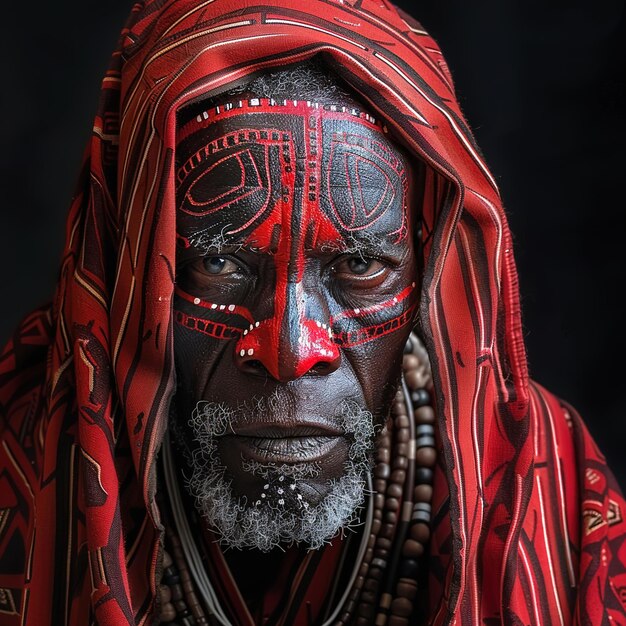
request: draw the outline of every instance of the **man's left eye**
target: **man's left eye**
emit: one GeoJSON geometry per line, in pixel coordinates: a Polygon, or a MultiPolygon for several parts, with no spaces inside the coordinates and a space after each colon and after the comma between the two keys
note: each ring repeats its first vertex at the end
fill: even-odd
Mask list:
{"type": "Polygon", "coordinates": [[[228,275],[236,272],[240,269],[233,261],[225,257],[215,256],[206,256],[201,261],[201,270],[208,275],[228,275]]]}
{"type": "Polygon", "coordinates": [[[370,278],[378,276],[388,269],[386,265],[377,259],[360,256],[355,256],[342,259],[333,265],[332,270],[336,276],[348,278],[370,278]]]}

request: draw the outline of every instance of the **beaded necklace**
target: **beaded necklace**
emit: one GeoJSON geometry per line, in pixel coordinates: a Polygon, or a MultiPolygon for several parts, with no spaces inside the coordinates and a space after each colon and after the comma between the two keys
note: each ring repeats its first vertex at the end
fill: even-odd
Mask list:
{"type": "MultiPolygon", "coordinates": [[[[425,561],[430,534],[433,471],[437,458],[434,427],[435,413],[431,403],[432,382],[430,364],[426,350],[417,336],[412,332],[404,349],[401,383],[394,400],[386,426],[377,439],[375,465],[361,547],[349,583],[335,610],[325,623],[337,626],[408,626],[410,619],[413,624],[419,612],[418,590],[425,590],[427,570],[425,561]]],[[[172,626],[207,626],[211,624],[230,625],[202,565],[200,555],[194,553],[192,535],[179,502],[174,501],[178,488],[167,440],[164,444],[167,485],[174,523],[166,528],[166,535],[171,554],[164,551],[162,580],[160,590],[160,623],[172,626]]]]}

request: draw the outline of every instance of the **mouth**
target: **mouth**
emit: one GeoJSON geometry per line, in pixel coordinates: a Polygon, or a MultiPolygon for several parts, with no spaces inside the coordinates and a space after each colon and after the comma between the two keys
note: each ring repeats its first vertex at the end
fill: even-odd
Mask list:
{"type": "Polygon", "coordinates": [[[266,463],[275,463],[286,464],[321,461],[332,454],[338,446],[345,442],[345,432],[331,426],[312,424],[286,425],[281,424],[257,425],[235,429],[235,434],[222,437],[224,445],[236,447],[243,457],[266,463]]]}

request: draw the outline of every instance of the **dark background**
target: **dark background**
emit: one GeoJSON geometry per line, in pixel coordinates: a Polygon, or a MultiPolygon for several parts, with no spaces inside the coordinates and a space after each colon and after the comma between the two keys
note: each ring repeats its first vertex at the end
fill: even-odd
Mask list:
{"type": "MultiPolygon", "coordinates": [[[[625,52],[624,1],[564,2],[436,0],[404,2],[398,4],[421,20],[443,49],[454,77],[461,104],[501,188],[515,238],[530,366],[532,377],[579,408],[622,485],[626,486],[626,422],[623,411],[625,338],[621,300],[625,282],[624,242],[625,122],[625,52]]],[[[131,2],[75,0],[53,3],[38,0],[12,4],[1,33],[3,82],[0,115],[2,145],[0,239],[0,341],[4,342],[22,315],[51,296],[63,241],[63,223],[95,111],[100,81],[131,2]]]]}

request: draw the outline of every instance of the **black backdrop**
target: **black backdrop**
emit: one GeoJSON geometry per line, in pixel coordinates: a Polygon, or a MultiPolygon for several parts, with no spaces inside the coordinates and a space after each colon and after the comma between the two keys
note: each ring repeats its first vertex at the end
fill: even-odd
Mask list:
{"type": "MultiPolygon", "coordinates": [[[[531,374],[534,378],[579,408],[622,485],[626,486],[626,423],[621,396],[626,389],[623,359],[625,344],[621,298],[625,285],[623,184],[626,177],[624,90],[625,53],[624,0],[550,2],[483,0],[404,0],[398,4],[421,20],[442,47],[452,71],[463,110],[500,185],[515,238],[531,374]]],[[[36,0],[12,4],[1,33],[3,86],[0,100],[2,201],[0,220],[0,341],[4,342],[22,315],[51,296],[63,239],[63,223],[96,105],[100,81],[131,2],[66,0],[61,4],[36,0]]]]}

